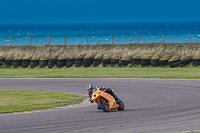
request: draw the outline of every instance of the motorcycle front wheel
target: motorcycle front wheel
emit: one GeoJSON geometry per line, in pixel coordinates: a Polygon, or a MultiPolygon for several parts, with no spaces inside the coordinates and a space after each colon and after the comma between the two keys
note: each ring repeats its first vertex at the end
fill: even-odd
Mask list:
{"type": "Polygon", "coordinates": [[[98,102],[99,107],[105,112],[109,112],[110,110],[110,108],[107,100],[103,98],[100,98],[100,100],[98,102]]]}

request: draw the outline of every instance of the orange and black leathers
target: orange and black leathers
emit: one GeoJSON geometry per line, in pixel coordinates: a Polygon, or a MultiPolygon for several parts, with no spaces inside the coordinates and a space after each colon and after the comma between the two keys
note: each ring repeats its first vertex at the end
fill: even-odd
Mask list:
{"type": "MultiPolygon", "coordinates": [[[[113,95],[113,97],[118,104],[120,101],[119,99],[112,89],[108,88],[104,88],[100,87],[99,89],[102,91],[106,90],[105,91],[105,92],[111,95],[112,97],[113,95]]],[[[89,92],[88,95],[89,98],[91,103],[95,102],[91,99],[92,97],[92,92],[89,92]]],[[[94,87],[97,88],[98,90],[98,87],[94,87]]]]}
{"type": "Polygon", "coordinates": [[[106,92],[110,94],[110,95],[114,97],[114,98],[117,103],[121,101],[119,99],[112,89],[108,88],[106,88],[106,92]]]}

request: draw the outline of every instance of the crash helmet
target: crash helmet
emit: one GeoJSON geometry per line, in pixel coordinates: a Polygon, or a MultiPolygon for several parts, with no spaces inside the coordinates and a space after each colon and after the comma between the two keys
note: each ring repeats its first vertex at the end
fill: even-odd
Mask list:
{"type": "Polygon", "coordinates": [[[95,87],[91,84],[89,84],[86,88],[88,92],[92,92],[92,89],[95,87]]]}

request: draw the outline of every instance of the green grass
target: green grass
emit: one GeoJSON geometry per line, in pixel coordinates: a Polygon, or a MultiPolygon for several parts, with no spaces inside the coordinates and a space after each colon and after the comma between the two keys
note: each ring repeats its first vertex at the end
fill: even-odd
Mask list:
{"type": "Polygon", "coordinates": [[[64,105],[72,104],[77,102],[78,101],[83,99],[85,97],[69,93],[53,92],[35,91],[30,91],[12,90],[0,90],[0,114],[5,113],[11,113],[16,112],[29,111],[43,109],[58,107],[64,105]]]}
{"type": "Polygon", "coordinates": [[[127,68],[129,67],[118,68],[120,67],[113,68],[109,67],[103,68],[98,68],[92,67],[86,68],[82,67],[78,68],[56,68],[58,69],[40,68],[36,68],[32,69],[28,68],[10,68],[0,67],[0,78],[157,78],[178,79],[200,79],[200,67],[191,67],[193,66],[185,67],[170,68],[168,67],[143,67],[137,66],[139,67],[133,67],[127,68]]]}

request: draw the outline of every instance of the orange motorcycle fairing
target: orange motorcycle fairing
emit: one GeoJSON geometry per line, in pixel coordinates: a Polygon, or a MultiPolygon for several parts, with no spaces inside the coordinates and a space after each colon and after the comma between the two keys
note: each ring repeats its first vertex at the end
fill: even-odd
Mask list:
{"type": "Polygon", "coordinates": [[[101,94],[100,89],[99,91],[94,94],[93,93],[92,99],[93,101],[97,101],[100,100],[101,94]]]}
{"type": "Polygon", "coordinates": [[[118,109],[119,107],[118,103],[117,105],[115,100],[110,94],[106,93],[101,93],[101,97],[102,97],[108,101],[110,109],[113,110],[114,109],[118,109]]]}
{"type": "Polygon", "coordinates": [[[102,90],[101,88],[95,89],[97,88],[93,89],[93,93],[91,99],[93,101],[98,105],[99,105],[99,106],[103,111],[108,112],[111,110],[117,109],[121,111],[122,110],[124,110],[124,106],[122,102],[122,104],[117,104],[113,96],[106,92],[106,90],[102,90]]]}

